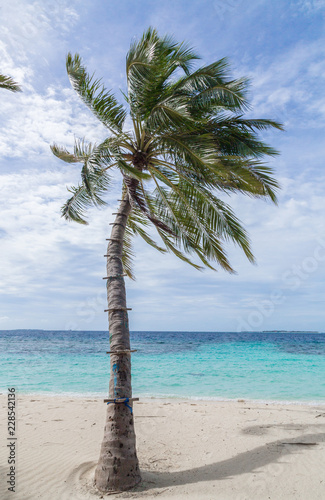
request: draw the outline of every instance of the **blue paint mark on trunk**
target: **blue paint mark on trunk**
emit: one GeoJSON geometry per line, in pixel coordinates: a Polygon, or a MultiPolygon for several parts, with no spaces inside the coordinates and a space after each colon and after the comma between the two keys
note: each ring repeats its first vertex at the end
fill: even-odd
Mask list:
{"type": "Polygon", "coordinates": [[[117,387],[116,389],[117,383],[117,376],[119,369],[119,363],[114,363],[113,366],[114,382],[114,396],[118,396],[117,391],[117,387]]]}

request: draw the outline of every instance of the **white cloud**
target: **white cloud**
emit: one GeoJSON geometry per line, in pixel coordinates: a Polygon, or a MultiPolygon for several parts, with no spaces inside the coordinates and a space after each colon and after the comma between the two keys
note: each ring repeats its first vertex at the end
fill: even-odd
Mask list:
{"type": "Polygon", "coordinates": [[[325,84],[325,67],[324,62],[325,50],[324,39],[310,42],[302,41],[287,49],[283,49],[282,54],[274,60],[269,56],[263,57],[254,69],[242,67],[236,73],[241,74],[247,74],[252,82],[252,99],[251,103],[254,111],[254,115],[280,116],[287,126],[298,128],[308,128],[311,124],[318,127],[323,127],[325,116],[323,103],[324,99],[321,90],[325,84]],[[311,85],[311,81],[317,79],[317,85],[311,85]]]}
{"type": "MultiPolygon", "coordinates": [[[[64,266],[69,266],[69,260],[78,253],[97,252],[103,247],[104,240],[108,231],[108,221],[103,217],[95,217],[91,225],[86,227],[75,224],[70,224],[60,217],[60,208],[69,195],[66,190],[66,183],[74,183],[75,172],[65,173],[61,170],[57,172],[46,171],[42,173],[33,170],[22,174],[10,174],[1,176],[1,195],[0,210],[2,215],[0,232],[2,252],[1,293],[27,297],[45,287],[49,279],[51,284],[63,288],[67,276],[64,271],[64,266]],[[58,273],[59,269],[62,274],[62,280],[58,273]]],[[[96,274],[96,270],[89,269],[84,279],[89,279],[96,274]]],[[[80,261],[80,269],[84,265],[82,257],[80,261]]],[[[112,204],[115,196],[112,192],[112,204]]],[[[69,269],[73,273],[75,269],[69,269]]]]}
{"type": "Polygon", "coordinates": [[[66,50],[64,42],[65,33],[70,33],[80,17],[74,7],[79,3],[62,0],[26,2],[22,0],[4,3],[1,8],[2,19],[7,21],[1,25],[0,55],[1,61],[0,72],[12,76],[22,87],[23,93],[17,94],[1,91],[0,96],[1,105],[0,110],[0,156],[24,158],[24,162],[31,160],[43,169],[44,163],[50,161],[49,145],[55,142],[70,146],[73,144],[73,138],[86,136],[89,141],[100,141],[105,135],[105,129],[93,116],[70,87],[65,71],[64,60],[66,50]],[[62,64],[59,70],[54,72],[53,61],[49,69],[51,60],[56,58],[62,51],[62,64]],[[61,74],[67,86],[60,84],[61,74]],[[56,76],[50,84],[52,74],[56,76]],[[39,83],[47,80],[45,86],[39,83]]]}
{"type": "MultiPolygon", "coordinates": [[[[14,52],[17,60],[24,61],[28,61],[32,55],[39,56],[44,53],[48,53],[52,42],[56,41],[60,43],[63,35],[74,27],[78,20],[79,16],[77,10],[74,6],[78,2],[63,0],[42,0],[27,2],[24,0],[13,0],[10,2],[3,2],[1,6],[1,18],[6,21],[2,26],[2,36],[6,43],[10,52],[14,52]]],[[[52,47],[52,51],[57,49],[57,47],[52,47]]]]}
{"type": "Polygon", "coordinates": [[[41,161],[49,161],[52,154],[48,146],[54,142],[67,146],[72,146],[74,137],[86,137],[89,141],[99,142],[106,136],[104,127],[92,115],[80,101],[72,89],[64,88],[56,88],[52,86],[47,89],[45,95],[38,94],[33,92],[12,95],[5,98],[1,95],[3,101],[0,114],[2,125],[0,132],[0,155],[7,157],[31,158],[37,161],[42,168],[41,161]]]}
{"type": "Polygon", "coordinates": [[[31,79],[33,75],[33,71],[30,67],[25,64],[16,65],[16,64],[8,51],[4,42],[0,40],[0,47],[1,69],[1,73],[10,76],[15,80],[21,85],[29,85],[28,83],[31,79]]]}
{"type": "Polygon", "coordinates": [[[325,0],[298,0],[298,2],[296,1],[292,3],[293,7],[296,9],[297,7],[302,11],[308,14],[316,13],[317,12],[325,8],[325,0]]]}

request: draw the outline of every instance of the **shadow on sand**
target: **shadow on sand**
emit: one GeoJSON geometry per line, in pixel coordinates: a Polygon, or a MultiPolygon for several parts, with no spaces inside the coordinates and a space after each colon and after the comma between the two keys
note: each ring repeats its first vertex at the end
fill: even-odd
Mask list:
{"type": "MultiPolygon", "coordinates": [[[[173,486],[191,484],[206,481],[224,480],[234,476],[253,472],[272,463],[275,464],[281,459],[285,457],[296,453],[300,453],[303,449],[305,453],[311,453],[312,449],[317,448],[317,445],[325,442],[325,424],[304,425],[298,424],[282,425],[272,426],[300,430],[313,428],[316,432],[316,426],[319,432],[303,433],[294,437],[286,438],[284,437],[278,440],[269,442],[265,444],[222,461],[182,471],[166,472],[152,472],[147,470],[142,472],[143,479],[143,483],[133,491],[143,491],[154,488],[166,488],[173,486]]],[[[258,435],[261,427],[263,430],[261,433],[265,434],[271,426],[256,426],[245,428],[242,433],[258,435]]],[[[282,462],[281,464],[284,468],[286,464],[282,462]]]]}
{"type": "MultiPolygon", "coordinates": [[[[258,470],[271,464],[276,464],[286,467],[287,465],[282,458],[305,451],[304,463],[308,462],[308,455],[320,444],[325,442],[325,424],[313,424],[305,425],[292,423],[281,425],[259,425],[247,427],[242,430],[243,434],[259,435],[268,433],[271,428],[282,428],[288,430],[299,430],[300,434],[294,437],[283,438],[264,444],[225,460],[181,471],[169,471],[163,472],[146,470],[142,469],[141,473],[143,479],[142,483],[128,493],[128,497],[132,498],[132,491],[137,496],[150,490],[157,489],[167,489],[173,486],[178,486],[210,481],[219,481],[243,474],[252,473],[258,474],[258,470]],[[304,433],[307,429],[315,432],[304,433]]],[[[100,494],[93,485],[93,471],[95,467],[95,462],[90,462],[79,465],[78,471],[74,471],[74,478],[70,477],[75,488],[83,476],[88,476],[87,487],[88,491],[96,497],[100,494]]],[[[6,496],[3,500],[7,500],[6,496]]]]}

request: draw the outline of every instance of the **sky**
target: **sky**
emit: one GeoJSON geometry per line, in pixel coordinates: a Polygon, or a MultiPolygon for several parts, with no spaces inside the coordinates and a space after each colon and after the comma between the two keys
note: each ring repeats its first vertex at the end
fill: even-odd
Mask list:
{"type": "Polygon", "coordinates": [[[285,132],[273,130],[263,134],[263,139],[280,151],[280,155],[269,161],[281,186],[278,205],[236,194],[226,198],[249,233],[257,265],[250,264],[240,250],[229,244],[227,251],[237,275],[230,275],[221,270],[199,272],[170,254],[163,255],[139,240],[134,240],[136,282],[126,279],[130,329],[161,331],[325,330],[324,286],[325,278],[325,182],[324,159],[325,87],[325,37],[324,22],[325,0],[198,0],[164,0],[157,2],[146,0],[12,0],[0,3],[0,73],[12,76],[22,87],[23,93],[0,92],[0,329],[107,330],[105,273],[106,244],[121,188],[118,177],[107,196],[107,208],[90,210],[87,227],[61,219],[60,208],[69,196],[66,188],[79,182],[80,170],[78,166],[65,164],[51,154],[50,147],[54,142],[69,148],[76,137],[99,143],[106,135],[105,129],[80,100],[71,88],[65,69],[65,59],[68,52],[79,53],[90,73],[95,72],[122,102],[121,90],[125,89],[125,57],[131,42],[150,26],[156,27],[160,34],[172,34],[179,41],[187,41],[201,56],[200,64],[207,64],[228,56],[234,77],[246,76],[251,79],[250,98],[251,108],[247,116],[274,119],[284,124],[285,132]]]}

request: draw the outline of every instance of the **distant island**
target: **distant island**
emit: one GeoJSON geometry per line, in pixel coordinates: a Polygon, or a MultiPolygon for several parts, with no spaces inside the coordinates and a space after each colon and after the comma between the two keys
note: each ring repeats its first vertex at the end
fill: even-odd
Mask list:
{"type": "Polygon", "coordinates": [[[296,331],[278,330],[271,330],[267,331],[262,331],[262,333],[320,333],[317,331],[308,331],[302,330],[304,331],[296,331]]]}

